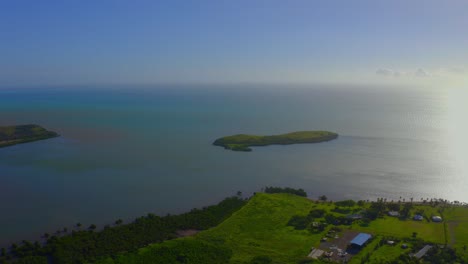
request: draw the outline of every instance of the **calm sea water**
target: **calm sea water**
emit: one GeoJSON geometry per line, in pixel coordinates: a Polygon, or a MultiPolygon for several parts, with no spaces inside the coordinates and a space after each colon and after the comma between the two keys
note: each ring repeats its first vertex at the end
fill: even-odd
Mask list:
{"type": "Polygon", "coordinates": [[[334,199],[372,199],[383,197],[390,199],[440,197],[452,200],[468,201],[467,134],[465,100],[468,96],[463,90],[340,87],[236,86],[188,86],[105,89],[47,88],[0,90],[0,125],[36,123],[62,134],[59,138],[0,149],[0,244],[23,239],[37,239],[39,235],[80,222],[84,225],[113,223],[118,218],[129,220],[151,212],[160,214],[173,213],[214,203],[239,190],[249,194],[267,185],[299,187],[305,189],[312,198],[324,194],[334,199]],[[249,153],[229,151],[210,145],[216,137],[239,133],[271,134],[313,129],[330,130],[340,133],[339,139],[329,143],[260,147],[249,153]]]}

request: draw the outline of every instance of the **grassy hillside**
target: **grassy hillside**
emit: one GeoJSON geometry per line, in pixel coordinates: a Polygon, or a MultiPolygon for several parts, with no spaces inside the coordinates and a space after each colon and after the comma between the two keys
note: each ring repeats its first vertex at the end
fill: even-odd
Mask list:
{"type": "Polygon", "coordinates": [[[59,136],[56,132],[49,131],[37,125],[20,125],[18,126],[0,126],[0,147],[12,146],[13,145],[30,142],[51,138],[59,136]]]}
{"type": "Polygon", "coordinates": [[[241,134],[223,137],[218,139],[214,141],[213,145],[219,146],[236,151],[251,151],[250,145],[251,146],[284,145],[290,144],[307,143],[315,143],[327,141],[335,139],[338,137],[338,134],[332,132],[324,131],[299,131],[290,133],[278,135],[265,136],[251,135],[241,134]]]}
{"type": "Polygon", "coordinates": [[[284,263],[294,263],[309,253],[311,247],[317,244],[321,237],[320,233],[313,235],[309,231],[303,230],[295,230],[287,224],[291,217],[297,214],[306,214],[313,208],[314,204],[306,198],[288,194],[269,194],[259,193],[253,197],[249,203],[231,217],[218,226],[205,232],[200,233],[197,237],[201,239],[210,240],[223,240],[226,244],[234,252],[230,263],[243,263],[250,260],[255,256],[266,255],[279,262],[284,263]]]}

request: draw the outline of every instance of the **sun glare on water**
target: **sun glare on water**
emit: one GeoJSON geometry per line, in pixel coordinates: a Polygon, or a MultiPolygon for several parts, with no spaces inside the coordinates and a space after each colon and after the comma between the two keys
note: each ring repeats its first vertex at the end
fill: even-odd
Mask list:
{"type": "MultiPolygon", "coordinates": [[[[468,89],[453,89],[455,90],[450,90],[447,103],[448,115],[447,121],[448,143],[450,155],[456,165],[457,182],[452,183],[455,186],[468,187],[468,123],[467,119],[468,115],[468,89]]],[[[454,194],[461,199],[467,200],[468,198],[466,192],[462,193],[454,194]]]]}

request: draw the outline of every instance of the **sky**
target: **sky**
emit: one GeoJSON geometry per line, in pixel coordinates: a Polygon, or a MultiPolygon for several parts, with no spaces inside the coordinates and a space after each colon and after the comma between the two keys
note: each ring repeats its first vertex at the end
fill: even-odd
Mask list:
{"type": "Polygon", "coordinates": [[[468,0],[396,0],[390,1],[370,0],[366,1],[304,0],[279,1],[275,0],[147,0],[0,0],[0,87],[46,85],[189,83],[232,83],[241,82],[264,83],[359,83],[436,85],[467,87],[468,81],[468,0]]]}

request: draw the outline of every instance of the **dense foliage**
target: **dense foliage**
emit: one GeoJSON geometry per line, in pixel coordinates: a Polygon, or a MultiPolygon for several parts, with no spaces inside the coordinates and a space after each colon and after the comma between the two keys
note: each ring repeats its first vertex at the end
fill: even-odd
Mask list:
{"type": "MultiPolygon", "coordinates": [[[[41,263],[44,257],[50,257],[53,263],[78,263],[91,262],[97,259],[107,256],[112,256],[125,251],[132,251],[145,246],[151,243],[155,243],[174,238],[177,230],[192,229],[201,230],[216,226],[244,205],[246,201],[238,197],[231,197],[224,200],[218,204],[200,209],[194,209],[190,212],[178,215],[170,215],[162,217],[151,214],[138,218],[133,222],[129,224],[105,228],[101,231],[95,232],[92,230],[72,231],[71,235],[66,235],[62,237],[53,236],[49,238],[46,245],[42,247],[38,243],[32,244],[26,241],[20,246],[13,246],[11,253],[15,258],[24,259],[34,259],[35,263],[41,263]]],[[[5,259],[13,256],[9,255],[2,258],[5,259]]]]}
{"type": "Polygon", "coordinates": [[[54,132],[49,131],[37,125],[20,125],[18,126],[0,126],[0,147],[10,146],[12,145],[29,142],[46,139],[59,136],[54,132]]]}
{"type": "Polygon", "coordinates": [[[220,146],[224,147],[225,149],[229,149],[237,151],[251,151],[250,146],[284,145],[290,144],[305,143],[316,143],[320,142],[329,141],[337,138],[338,134],[332,132],[324,131],[299,131],[285,134],[268,136],[264,136],[241,134],[224,137],[218,139],[213,142],[213,145],[220,146]]]}
{"type": "Polygon", "coordinates": [[[101,262],[104,264],[136,264],[159,263],[170,264],[175,263],[198,264],[202,263],[207,264],[223,264],[228,263],[232,255],[232,251],[224,245],[211,243],[205,241],[187,238],[188,239],[182,239],[169,241],[146,248],[135,253],[119,256],[113,259],[109,258],[101,262]]]}
{"type": "Polygon", "coordinates": [[[287,187],[283,188],[279,187],[265,187],[264,192],[267,193],[287,193],[294,194],[300,196],[307,197],[307,193],[302,189],[296,189],[287,187]]]}

